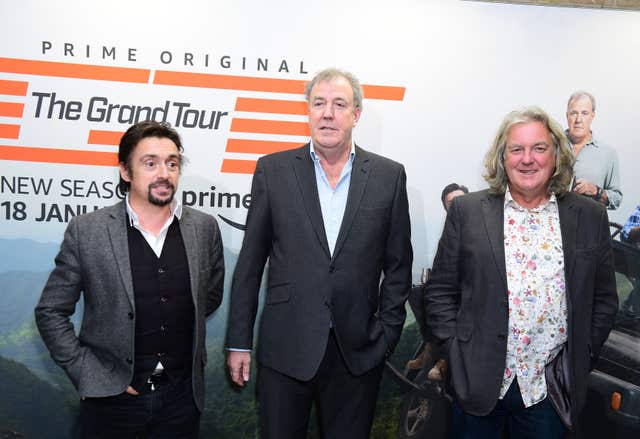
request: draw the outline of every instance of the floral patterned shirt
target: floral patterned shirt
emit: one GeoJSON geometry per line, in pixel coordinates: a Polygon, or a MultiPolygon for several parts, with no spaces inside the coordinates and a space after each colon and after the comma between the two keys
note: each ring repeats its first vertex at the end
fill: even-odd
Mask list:
{"type": "Polygon", "coordinates": [[[516,376],[525,407],[531,406],[543,400],[546,396],[545,366],[555,357],[567,339],[567,311],[565,287],[564,261],[557,200],[553,193],[548,202],[532,209],[526,209],[518,205],[507,189],[504,206],[504,242],[508,292],[509,314],[506,363],[499,398],[503,398],[516,376]]]}

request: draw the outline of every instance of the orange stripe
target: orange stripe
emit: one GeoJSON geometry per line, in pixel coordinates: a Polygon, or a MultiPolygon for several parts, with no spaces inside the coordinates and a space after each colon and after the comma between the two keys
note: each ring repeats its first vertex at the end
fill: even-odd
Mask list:
{"type": "Polygon", "coordinates": [[[308,115],[307,104],[305,101],[299,101],[277,100],[263,99],[245,98],[239,97],[236,102],[235,111],[270,113],[284,114],[303,115],[308,115]]]}
{"type": "MultiPolygon", "coordinates": [[[[154,84],[208,88],[254,91],[299,94],[303,94],[306,81],[302,80],[259,78],[239,76],[181,72],[159,70],[155,72],[154,84]]],[[[405,87],[369,85],[363,85],[364,97],[370,99],[395,100],[404,100],[405,87]]]]}
{"type": "Polygon", "coordinates": [[[17,139],[19,138],[20,129],[20,125],[10,124],[0,124],[0,138],[17,139]]]}
{"type": "Polygon", "coordinates": [[[147,83],[149,79],[150,73],[150,69],[141,69],[118,67],[100,66],[58,62],[40,61],[6,58],[0,58],[0,72],[34,75],[73,78],[99,80],[138,83],[147,83]]]}
{"type": "Polygon", "coordinates": [[[226,173],[252,174],[254,173],[256,165],[256,161],[246,160],[224,159],[221,168],[221,172],[226,173]]]}
{"type": "Polygon", "coordinates": [[[29,82],[20,81],[0,80],[0,94],[20,96],[26,96],[29,82]]]}
{"type": "Polygon", "coordinates": [[[226,148],[226,152],[261,154],[266,154],[293,149],[302,145],[301,143],[291,142],[272,141],[260,140],[236,139],[228,139],[226,148]]]}
{"type": "Polygon", "coordinates": [[[251,133],[274,134],[308,136],[310,133],[308,123],[302,122],[279,121],[233,118],[230,131],[235,132],[251,133]]]}
{"type": "Polygon", "coordinates": [[[401,101],[403,100],[406,88],[404,87],[385,86],[369,85],[362,85],[364,97],[368,99],[393,100],[401,101]]]}
{"type": "Polygon", "coordinates": [[[155,84],[223,89],[255,91],[284,93],[303,94],[306,81],[300,80],[277,79],[269,78],[260,78],[237,76],[182,72],[176,72],[159,70],[155,72],[154,83],[155,84]]]}
{"type": "Polygon", "coordinates": [[[21,118],[23,115],[24,107],[24,103],[0,102],[0,116],[9,117],[16,117],[21,118]]]}
{"type": "Polygon", "coordinates": [[[85,165],[116,166],[118,162],[116,153],[58,149],[30,147],[20,147],[0,145],[0,160],[7,160],[52,163],[79,164],[85,165]]]}
{"type": "Polygon", "coordinates": [[[121,139],[124,133],[125,132],[117,131],[95,130],[89,130],[89,136],[87,142],[88,144],[109,145],[119,145],[121,139]]]}

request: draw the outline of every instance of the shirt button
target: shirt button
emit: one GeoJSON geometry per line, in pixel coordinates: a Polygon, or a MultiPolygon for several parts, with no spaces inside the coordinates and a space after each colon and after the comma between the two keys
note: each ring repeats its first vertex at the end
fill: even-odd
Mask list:
{"type": "Polygon", "coordinates": [[[160,358],[164,356],[165,354],[162,352],[158,352],[157,355],[157,357],[161,357],[160,358]]]}

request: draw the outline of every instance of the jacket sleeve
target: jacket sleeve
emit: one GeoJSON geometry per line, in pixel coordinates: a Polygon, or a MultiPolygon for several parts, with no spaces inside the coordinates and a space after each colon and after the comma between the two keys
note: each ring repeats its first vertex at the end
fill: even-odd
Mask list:
{"type": "Polygon", "coordinates": [[[207,317],[214,312],[221,304],[223,296],[225,268],[224,264],[223,247],[220,231],[217,222],[212,217],[213,238],[210,249],[211,253],[211,259],[212,267],[207,280],[207,298],[205,314],[207,317]]]}
{"type": "Polygon", "coordinates": [[[252,182],[251,197],[251,204],[247,215],[246,228],[242,245],[233,276],[226,346],[233,349],[248,350],[252,349],[253,341],[253,331],[258,307],[259,291],[265,264],[270,253],[271,243],[271,219],[266,176],[263,159],[258,159],[252,182]]]}
{"type": "Polygon", "coordinates": [[[444,351],[448,354],[448,349],[450,342],[456,334],[456,319],[460,304],[460,292],[459,274],[461,243],[460,219],[461,214],[458,201],[454,199],[447,216],[430,275],[425,288],[425,313],[427,325],[436,339],[443,347],[444,351]]]}
{"type": "Polygon", "coordinates": [[[413,256],[411,242],[411,231],[406,184],[406,174],[402,167],[397,179],[391,214],[390,226],[385,249],[383,266],[384,278],[381,284],[381,293],[380,320],[383,326],[386,340],[388,344],[388,354],[394,349],[400,337],[406,316],[406,309],[405,304],[411,288],[411,273],[413,256]]]}
{"type": "Polygon", "coordinates": [[[618,309],[618,301],[612,245],[612,241],[609,230],[607,211],[601,208],[600,226],[598,252],[598,259],[595,276],[591,326],[591,337],[592,363],[598,358],[600,350],[613,326],[616,313],[618,309]]]}
{"type": "Polygon", "coordinates": [[[74,327],[70,320],[70,316],[75,312],[75,308],[83,288],[83,279],[78,247],[78,225],[74,217],[70,222],[66,230],[60,250],[55,259],[55,266],[47,281],[35,310],[36,323],[41,336],[53,359],[69,376],[74,386],[78,387],[81,371],[83,351],[87,348],[82,347],[80,342],[74,331],[74,327]]]}

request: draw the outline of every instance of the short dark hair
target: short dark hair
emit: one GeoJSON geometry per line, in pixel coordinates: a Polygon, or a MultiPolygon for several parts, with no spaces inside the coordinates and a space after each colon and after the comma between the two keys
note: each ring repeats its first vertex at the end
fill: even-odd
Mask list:
{"type": "MultiPolygon", "coordinates": [[[[147,120],[132,125],[123,135],[119,143],[118,160],[120,164],[124,164],[126,168],[130,170],[130,157],[135,148],[141,140],[151,137],[166,138],[172,141],[177,147],[179,152],[183,153],[183,148],[180,136],[167,122],[159,122],[151,120],[147,120]]],[[[126,194],[130,188],[130,182],[124,181],[120,175],[119,188],[122,194],[126,194]]]]}
{"type": "Polygon", "coordinates": [[[452,192],[459,190],[463,191],[466,195],[470,192],[466,186],[457,184],[458,183],[451,183],[447,185],[446,185],[442,191],[441,198],[442,204],[446,211],[446,196],[452,192]]]}

